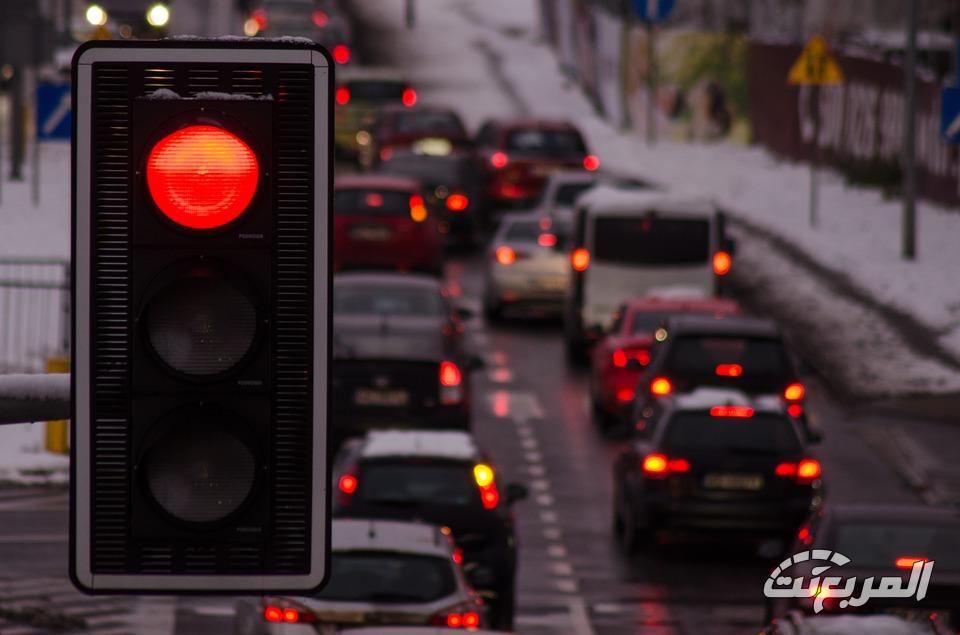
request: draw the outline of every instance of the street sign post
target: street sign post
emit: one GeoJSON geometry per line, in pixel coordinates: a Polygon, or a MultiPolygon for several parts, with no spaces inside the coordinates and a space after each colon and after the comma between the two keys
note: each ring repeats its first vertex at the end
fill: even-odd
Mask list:
{"type": "Polygon", "coordinates": [[[326,457],[329,372],[333,61],[322,47],[302,41],[173,40],[87,42],[73,59],[73,323],[70,576],[79,589],[91,593],[174,593],[183,592],[312,593],[326,580],[329,546],[329,468],[326,457]]]}
{"type": "Polygon", "coordinates": [[[648,70],[647,75],[646,134],[648,144],[653,145],[656,141],[656,96],[658,80],[657,75],[656,50],[656,24],[663,21],[672,11],[675,5],[675,0],[633,0],[634,11],[637,16],[646,26],[648,70]]]}
{"type": "Polygon", "coordinates": [[[675,6],[677,0],[633,0],[634,11],[640,20],[646,22],[658,22],[662,21],[671,13],[675,6]]]}
{"type": "Polygon", "coordinates": [[[71,137],[71,92],[69,84],[50,84],[44,83],[37,86],[36,105],[36,135],[38,141],[69,141],[71,137]]]}
{"type": "Polygon", "coordinates": [[[819,85],[840,85],[844,80],[842,70],[828,49],[825,40],[819,34],[809,40],[788,73],[787,81],[791,85],[810,85],[810,110],[813,120],[813,153],[810,166],[809,221],[811,227],[816,227],[818,223],[818,175],[820,160],[820,130],[819,85]]]}
{"type": "Polygon", "coordinates": [[[941,95],[941,133],[946,142],[950,144],[956,145],[960,144],[960,87],[943,87],[941,95]]]}

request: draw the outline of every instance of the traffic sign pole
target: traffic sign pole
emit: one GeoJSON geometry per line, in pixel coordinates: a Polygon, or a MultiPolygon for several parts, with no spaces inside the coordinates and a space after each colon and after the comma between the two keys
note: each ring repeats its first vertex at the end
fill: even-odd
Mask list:
{"type": "Polygon", "coordinates": [[[916,212],[915,207],[916,185],[915,158],[915,124],[916,102],[915,78],[916,68],[916,36],[918,16],[918,0],[909,0],[907,42],[904,69],[905,118],[904,125],[904,148],[902,169],[903,174],[902,257],[907,260],[914,260],[916,256],[916,212]]]}
{"type": "Polygon", "coordinates": [[[818,176],[820,160],[820,146],[819,142],[820,132],[819,85],[811,85],[810,98],[810,108],[813,119],[813,152],[810,165],[809,221],[811,227],[816,228],[818,224],[818,176]]]}

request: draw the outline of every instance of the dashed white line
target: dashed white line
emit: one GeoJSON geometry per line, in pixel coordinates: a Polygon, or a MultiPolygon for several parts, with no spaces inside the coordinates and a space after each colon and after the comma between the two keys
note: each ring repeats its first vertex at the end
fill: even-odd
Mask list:
{"type": "Polygon", "coordinates": [[[519,436],[526,437],[533,437],[534,433],[533,429],[527,424],[522,424],[517,426],[517,432],[519,436]]]}
{"type": "Polygon", "coordinates": [[[530,463],[543,463],[543,456],[541,452],[537,451],[531,452],[526,452],[524,456],[526,461],[530,463]]]}
{"type": "Polygon", "coordinates": [[[554,575],[562,577],[573,577],[573,568],[568,562],[555,562],[550,564],[550,568],[554,575]]]}
{"type": "Polygon", "coordinates": [[[541,477],[545,475],[546,471],[544,466],[539,464],[535,464],[527,466],[527,472],[533,476],[537,477],[541,477]]]}
{"type": "Polygon", "coordinates": [[[554,502],[554,497],[549,494],[540,494],[535,499],[538,504],[543,507],[549,507],[553,506],[554,502]]]}
{"type": "Polygon", "coordinates": [[[540,513],[540,517],[541,521],[545,524],[558,524],[558,516],[556,512],[551,510],[542,510],[540,513]]]}
{"type": "Polygon", "coordinates": [[[531,480],[530,485],[531,489],[541,492],[547,492],[550,488],[550,484],[548,480],[544,479],[536,479],[532,481],[531,480]]]}
{"type": "Polygon", "coordinates": [[[554,558],[561,559],[565,559],[567,556],[567,551],[564,545],[557,543],[552,543],[547,546],[547,551],[548,555],[554,558]]]}
{"type": "Polygon", "coordinates": [[[560,529],[556,527],[543,527],[542,532],[543,536],[549,541],[558,541],[561,539],[562,533],[560,529]]]}
{"type": "Polygon", "coordinates": [[[525,449],[529,450],[533,450],[538,449],[539,445],[536,439],[532,437],[528,437],[520,440],[520,445],[525,449]]]}
{"type": "Polygon", "coordinates": [[[554,580],[554,583],[558,590],[565,593],[569,593],[573,594],[578,592],[578,587],[576,581],[572,579],[560,578],[554,580]]]}

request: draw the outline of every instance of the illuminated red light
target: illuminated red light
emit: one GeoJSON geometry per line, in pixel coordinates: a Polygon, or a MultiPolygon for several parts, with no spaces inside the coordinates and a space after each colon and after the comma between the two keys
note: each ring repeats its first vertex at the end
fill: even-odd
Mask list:
{"type": "Polygon", "coordinates": [[[589,266],[590,260],[590,252],[585,248],[581,247],[574,250],[571,254],[571,265],[575,271],[582,272],[586,270],[589,266]]]}
{"type": "Polygon", "coordinates": [[[463,620],[462,616],[458,613],[449,613],[446,618],[446,623],[447,627],[454,628],[460,628],[463,624],[463,620]]]}
{"type": "Polygon", "coordinates": [[[650,391],[653,395],[662,396],[669,395],[672,391],[672,384],[666,377],[657,377],[652,380],[650,386],[650,391]]]}
{"type": "Polygon", "coordinates": [[[740,406],[715,406],[710,409],[710,416],[715,417],[742,418],[751,418],[754,414],[754,410],[752,407],[740,406]]]}
{"type": "Polygon", "coordinates": [[[194,125],[175,131],[162,139],[150,150],[146,167],[147,185],[153,200],[162,213],[175,223],[193,229],[214,229],[233,221],[247,209],[256,192],[259,179],[259,166],[256,155],[250,147],[236,135],[219,127],[207,125],[194,125]]]}
{"type": "Polygon", "coordinates": [[[495,256],[498,263],[505,266],[512,264],[516,261],[516,253],[510,246],[499,246],[495,252],[495,256]]]}
{"type": "Polygon", "coordinates": [[[416,91],[412,88],[408,88],[404,89],[401,96],[401,100],[402,104],[406,107],[410,107],[414,106],[417,102],[418,98],[416,91]]]}
{"type": "Polygon", "coordinates": [[[485,509],[496,509],[500,499],[499,493],[494,482],[488,485],[480,487],[481,499],[483,505],[485,509]]]}
{"type": "Polygon", "coordinates": [[[441,386],[450,387],[459,386],[462,380],[462,375],[460,370],[456,364],[446,360],[441,362],[440,367],[440,382],[441,386]]]}
{"type": "Polygon", "coordinates": [[[279,622],[283,621],[283,614],[282,610],[278,607],[268,605],[264,608],[263,615],[264,619],[269,622],[279,622]]]}
{"type": "Polygon", "coordinates": [[[736,377],[742,376],[743,371],[742,366],[738,364],[721,364],[716,366],[715,372],[717,376],[736,377]]]}
{"type": "Polygon", "coordinates": [[[821,473],[821,465],[816,459],[802,459],[797,467],[797,475],[798,479],[808,480],[812,480],[820,477],[821,473]]]}
{"type": "Polygon", "coordinates": [[[805,387],[799,383],[794,383],[787,386],[784,391],[784,398],[788,401],[799,401],[803,399],[805,395],[805,387]]]}
{"type": "Polygon", "coordinates": [[[286,608],[282,610],[283,617],[283,621],[289,623],[295,623],[299,621],[300,617],[299,613],[296,609],[290,608],[286,608]]]}
{"type": "Polygon", "coordinates": [[[409,202],[410,208],[410,217],[415,222],[422,222],[426,220],[428,216],[428,212],[424,200],[420,195],[415,194],[410,196],[409,202]]]}
{"type": "Polygon", "coordinates": [[[787,406],[787,412],[790,416],[794,418],[798,418],[802,416],[803,412],[803,408],[800,404],[794,403],[787,406]]]}
{"type": "Polygon", "coordinates": [[[622,368],[626,367],[627,363],[627,355],[623,349],[615,349],[612,355],[612,362],[615,367],[622,368]]]}
{"type": "Polygon", "coordinates": [[[365,198],[365,202],[367,206],[372,207],[381,207],[383,204],[383,198],[381,194],[372,192],[366,194],[365,198]]]}
{"type": "Polygon", "coordinates": [[[475,629],[479,627],[480,623],[480,615],[475,612],[468,612],[463,614],[462,619],[462,623],[464,628],[471,629],[475,629]]]}
{"type": "Polygon", "coordinates": [[[688,460],[680,458],[671,458],[659,453],[654,453],[645,456],[642,465],[642,470],[649,475],[665,475],[669,473],[681,473],[688,472],[691,468],[688,460]]]}
{"type": "Polygon", "coordinates": [[[616,396],[618,401],[622,402],[626,402],[632,400],[634,396],[635,391],[631,388],[622,388],[617,391],[616,396]]]}
{"type": "Polygon", "coordinates": [[[347,104],[350,100],[350,91],[346,86],[341,86],[336,89],[335,94],[335,100],[337,104],[342,106],[347,104]]]}
{"type": "Polygon", "coordinates": [[[905,556],[896,558],[895,564],[897,568],[901,568],[908,569],[912,568],[915,563],[920,562],[925,563],[929,561],[927,558],[918,556],[905,556]]]}
{"type": "Polygon", "coordinates": [[[353,474],[345,474],[340,477],[338,484],[338,487],[340,491],[346,494],[354,494],[358,486],[358,480],[353,474]]]}
{"type": "Polygon", "coordinates": [[[723,276],[730,272],[732,264],[732,259],[729,253],[722,251],[717,251],[713,257],[713,267],[714,273],[718,276],[723,276]]]}
{"type": "Polygon", "coordinates": [[[508,164],[509,160],[507,153],[497,151],[492,154],[490,160],[492,166],[499,169],[504,167],[508,164]]]}
{"type": "Polygon", "coordinates": [[[812,535],[808,526],[804,526],[798,531],[797,538],[806,545],[809,545],[811,541],[812,535]]]}
{"type": "Polygon", "coordinates": [[[312,20],[315,26],[319,28],[324,28],[327,24],[329,19],[327,13],[321,10],[315,10],[312,14],[312,20]]]}
{"type": "Polygon", "coordinates": [[[775,475],[780,476],[787,477],[791,477],[796,475],[797,469],[797,465],[794,463],[785,462],[777,465],[775,469],[775,475]]]}
{"type": "Polygon", "coordinates": [[[556,246],[557,242],[557,237],[555,234],[545,233],[541,233],[538,237],[537,241],[539,246],[546,247],[552,247],[556,246]]]}
{"type": "Polygon", "coordinates": [[[454,563],[458,564],[462,564],[463,560],[463,550],[460,548],[456,548],[452,554],[452,559],[454,563]]]}
{"type": "Polygon", "coordinates": [[[595,171],[599,168],[600,164],[599,158],[594,155],[587,155],[583,160],[583,167],[588,171],[595,171]]]}
{"type": "Polygon", "coordinates": [[[342,65],[347,64],[350,60],[351,56],[351,52],[349,47],[343,44],[335,45],[331,52],[335,62],[342,65]]]}
{"type": "Polygon", "coordinates": [[[457,193],[450,195],[446,200],[446,206],[449,211],[462,211],[466,210],[469,204],[469,200],[467,196],[457,193]]]}
{"type": "Polygon", "coordinates": [[[261,31],[266,28],[267,24],[267,14],[265,10],[261,8],[254,11],[251,15],[252,18],[258,27],[258,31],[261,31]]]}

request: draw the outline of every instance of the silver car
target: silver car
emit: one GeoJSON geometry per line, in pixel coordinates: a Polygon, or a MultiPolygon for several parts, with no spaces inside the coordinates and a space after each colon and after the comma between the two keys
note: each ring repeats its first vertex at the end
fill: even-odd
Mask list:
{"type": "Polygon", "coordinates": [[[236,635],[314,635],[318,633],[333,633],[342,628],[381,625],[413,625],[480,629],[488,624],[486,610],[478,594],[468,585],[457,562],[460,558],[449,535],[449,530],[418,522],[348,519],[332,520],[330,573],[326,587],[313,597],[266,596],[261,598],[243,598],[237,602],[235,629],[236,635]]]}
{"type": "Polygon", "coordinates": [[[560,220],[526,213],[506,215],[502,220],[500,227],[489,246],[484,258],[485,284],[483,303],[485,316],[491,321],[499,321],[508,308],[560,314],[570,275],[570,267],[565,249],[569,224],[560,220]]]}
{"type": "Polygon", "coordinates": [[[552,173],[548,179],[541,196],[533,210],[536,214],[549,217],[561,222],[568,223],[572,221],[573,211],[578,197],[583,193],[599,184],[617,185],[622,188],[648,188],[648,184],[635,178],[622,177],[581,170],[565,170],[552,173]]]}

